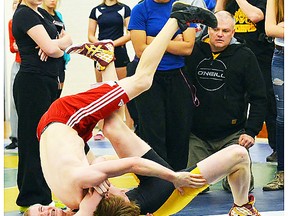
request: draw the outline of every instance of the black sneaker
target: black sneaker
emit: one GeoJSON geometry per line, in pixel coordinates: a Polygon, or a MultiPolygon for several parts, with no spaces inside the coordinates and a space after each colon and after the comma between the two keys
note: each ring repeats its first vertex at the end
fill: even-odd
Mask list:
{"type": "Polygon", "coordinates": [[[179,28],[183,31],[185,31],[188,27],[190,22],[191,23],[200,23],[209,26],[213,28],[216,28],[218,23],[217,24],[217,19],[214,14],[210,11],[206,9],[194,6],[192,6],[188,4],[177,1],[173,3],[172,7],[172,11],[170,16],[171,18],[175,18],[177,19],[179,28]]]}
{"type": "Polygon", "coordinates": [[[17,140],[16,138],[12,138],[11,140],[13,141],[8,145],[4,148],[8,150],[12,149],[16,149],[18,147],[17,140]]]}
{"type": "Polygon", "coordinates": [[[277,162],[277,153],[278,152],[274,151],[271,153],[272,154],[266,157],[266,162],[277,162]]]}

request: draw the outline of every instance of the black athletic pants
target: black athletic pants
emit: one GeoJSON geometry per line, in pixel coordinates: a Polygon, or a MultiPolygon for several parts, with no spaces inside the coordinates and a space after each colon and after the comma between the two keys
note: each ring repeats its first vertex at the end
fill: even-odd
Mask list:
{"type": "MultiPolygon", "coordinates": [[[[145,141],[166,161],[176,170],[180,170],[186,168],[187,165],[189,137],[191,124],[191,119],[193,107],[191,92],[180,71],[182,69],[174,69],[176,70],[164,71],[156,71],[151,88],[135,98],[135,101],[139,119],[138,124],[137,135],[145,141]]],[[[185,72],[182,70],[183,76],[185,72]]]]}
{"type": "Polygon", "coordinates": [[[19,120],[18,121],[18,153],[19,157],[17,182],[19,193],[16,203],[20,206],[29,206],[38,203],[43,205],[47,205],[52,202],[52,197],[51,192],[43,176],[40,162],[39,143],[36,134],[36,128],[41,117],[47,110],[52,102],[56,99],[58,86],[57,77],[53,78],[30,73],[26,73],[19,71],[15,79],[13,87],[13,95],[19,120]]]}

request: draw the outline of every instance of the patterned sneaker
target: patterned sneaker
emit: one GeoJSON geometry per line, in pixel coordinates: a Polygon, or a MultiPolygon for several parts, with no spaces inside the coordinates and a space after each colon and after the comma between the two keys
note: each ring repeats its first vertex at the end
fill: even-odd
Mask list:
{"type": "Polygon", "coordinates": [[[241,206],[237,206],[235,203],[229,212],[228,216],[261,216],[257,209],[256,209],[254,205],[255,201],[255,199],[253,195],[249,195],[248,200],[249,198],[249,202],[246,204],[241,206]]]}
{"type": "Polygon", "coordinates": [[[215,28],[217,27],[217,20],[214,14],[210,11],[206,9],[190,5],[182,2],[177,1],[173,3],[172,7],[172,11],[170,17],[172,18],[176,18],[178,22],[179,28],[183,31],[185,31],[189,25],[189,23],[201,23],[210,27],[215,28]]]}
{"type": "Polygon", "coordinates": [[[278,171],[274,179],[265,186],[263,187],[263,191],[269,191],[284,190],[284,171],[278,171]]]}
{"type": "Polygon", "coordinates": [[[96,66],[97,70],[101,71],[105,70],[108,65],[115,59],[114,56],[114,46],[112,40],[104,40],[94,43],[86,43],[79,45],[73,45],[69,47],[66,49],[66,53],[76,53],[87,56],[89,58],[95,61],[97,61],[96,66]]]}

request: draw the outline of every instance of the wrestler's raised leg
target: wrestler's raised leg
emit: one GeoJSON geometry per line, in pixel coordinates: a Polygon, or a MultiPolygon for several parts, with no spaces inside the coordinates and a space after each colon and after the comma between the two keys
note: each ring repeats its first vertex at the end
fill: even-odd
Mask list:
{"type": "Polygon", "coordinates": [[[134,98],[151,87],[154,75],[159,64],[166,50],[169,43],[170,43],[171,39],[179,27],[178,28],[177,20],[173,18],[169,18],[167,22],[162,29],[154,39],[151,44],[145,48],[144,52],[143,52],[138,65],[136,71],[134,75],[121,80],[118,82],[120,86],[124,88],[130,100],[134,98]]]}
{"type": "Polygon", "coordinates": [[[217,152],[205,159],[199,162],[197,165],[203,177],[208,181],[209,185],[218,181],[223,177],[228,176],[229,182],[234,199],[235,204],[242,205],[248,202],[248,197],[250,181],[250,159],[247,150],[243,147],[239,145],[232,145],[221,150],[217,152]]]}
{"type": "Polygon", "coordinates": [[[109,117],[104,119],[104,124],[103,131],[104,135],[108,138],[111,143],[119,158],[123,158],[128,157],[137,156],[141,157],[142,156],[152,148],[140,138],[132,131],[129,128],[122,120],[120,116],[116,112],[112,113],[109,117]]]}

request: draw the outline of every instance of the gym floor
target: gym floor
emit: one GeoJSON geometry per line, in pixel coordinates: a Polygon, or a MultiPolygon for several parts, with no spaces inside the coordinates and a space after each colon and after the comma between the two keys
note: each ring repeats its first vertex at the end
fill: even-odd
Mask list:
{"type": "MultiPolygon", "coordinates": [[[[255,145],[251,148],[250,152],[253,163],[253,172],[255,180],[255,188],[252,192],[256,199],[256,208],[260,211],[262,216],[284,216],[284,191],[263,192],[262,187],[273,178],[276,170],[276,163],[266,163],[265,158],[272,153],[266,139],[257,139],[255,145]]],[[[220,182],[210,187],[210,191],[204,194],[199,195],[184,208],[184,209],[175,215],[180,216],[186,216],[191,215],[195,216],[210,215],[216,216],[227,215],[233,203],[232,195],[222,189],[221,183],[220,182]]],[[[16,183],[17,169],[18,155],[17,150],[4,150],[4,216],[19,216],[18,206],[15,203],[18,192],[16,183]]],[[[104,155],[112,158],[117,156],[108,140],[96,141],[92,139],[88,142],[96,156],[104,155]]],[[[135,186],[135,182],[132,176],[128,174],[123,176],[111,179],[111,181],[115,186],[130,188],[135,186]]],[[[5,146],[9,144],[9,140],[5,138],[4,145],[5,146]]],[[[54,197],[56,201],[58,199],[54,197]]]]}

